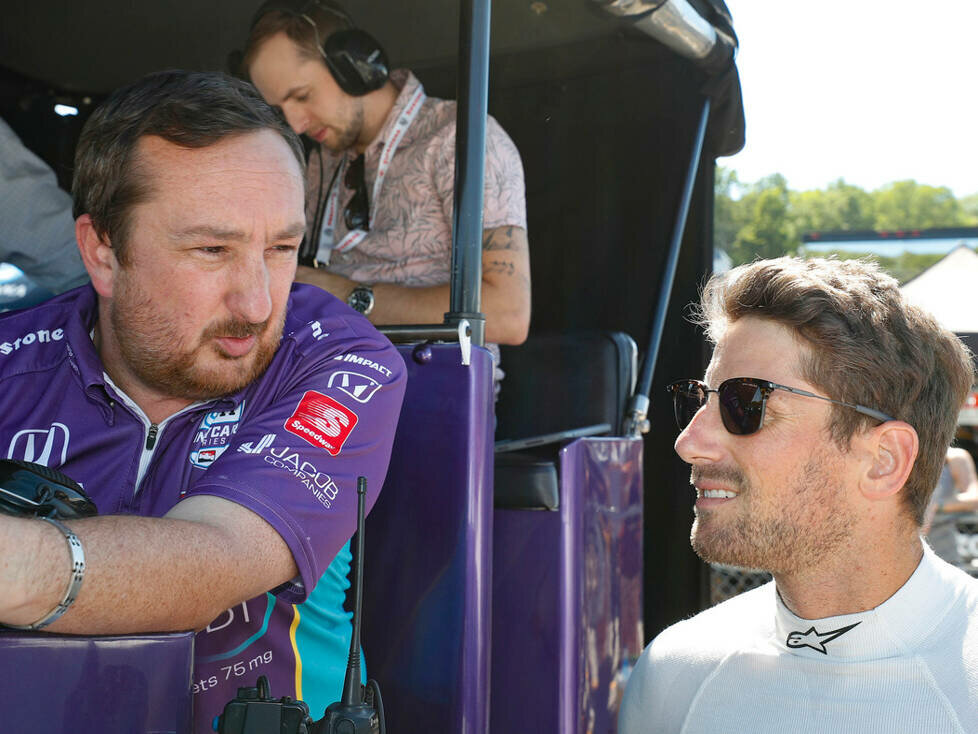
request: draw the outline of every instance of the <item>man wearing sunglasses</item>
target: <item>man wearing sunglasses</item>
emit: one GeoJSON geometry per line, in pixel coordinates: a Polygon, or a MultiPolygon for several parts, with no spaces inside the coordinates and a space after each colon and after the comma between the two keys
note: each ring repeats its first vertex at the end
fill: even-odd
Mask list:
{"type": "Polygon", "coordinates": [[[690,466],[696,508],[690,542],[705,562],[768,570],[773,581],[664,630],[644,651],[627,685],[619,722],[619,734],[699,732],[978,732],[978,581],[938,558],[920,539],[921,524],[974,373],[970,356],[957,338],[926,313],[904,302],[895,280],[865,262],[784,258],[745,265],[711,279],[702,295],[700,317],[715,350],[703,381],[686,378],[668,386],[680,430],[675,449],[690,466]]]}
{"type": "MultiPolygon", "coordinates": [[[[315,143],[307,168],[307,235],[300,263],[296,279],[323,287],[380,324],[440,323],[449,309],[456,103],[427,97],[419,81],[407,70],[388,71],[386,55],[377,41],[354,25],[343,9],[328,0],[274,0],[259,7],[243,55],[243,70],[270,104],[280,108],[292,128],[315,143]]],[[[527,336],[530,311],[530,282],[523,173],[518,150],[497,122],[490,116],[487,127],[481,295],[488,343],[520,344],[527,336]]]]}

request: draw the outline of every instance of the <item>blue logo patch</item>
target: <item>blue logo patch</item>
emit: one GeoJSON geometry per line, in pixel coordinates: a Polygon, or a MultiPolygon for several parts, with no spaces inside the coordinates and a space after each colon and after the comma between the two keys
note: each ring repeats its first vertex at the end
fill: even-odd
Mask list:
{"type": "Polygon", "coordinates": [[[231,438],[237,431],[244,412],[245,401],[229,410],[212,412],[205,415],[195,436],[189,458],[190,463],[197,468],[206,469],[227,449],[231,438]]]}

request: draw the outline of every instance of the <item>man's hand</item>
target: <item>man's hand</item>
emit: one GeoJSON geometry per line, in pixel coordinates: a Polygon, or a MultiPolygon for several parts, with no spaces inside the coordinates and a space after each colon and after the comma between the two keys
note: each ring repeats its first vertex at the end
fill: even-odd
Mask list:
{"type": "MultiPolygon", "coordinates": [[[[518,227],[502,227],[485,231],[483,235],[482,278],[482,311],[486,317],[486,341],[504,344],[520,344],[525,340],[529,329],[531,289],[528,247],[526,230],[518,227]]],[[[383,325],[410,324],[442,324],[450,303],[450,286],[415,287],[383,283],[372,285],[375,297],[375,305],[369,317],[373,323],[383,325]]],[[[296,275],[296,281],[317,285],[345,302],[357,284],[347,278],[319,269],[299,266],[296,275]]]]}

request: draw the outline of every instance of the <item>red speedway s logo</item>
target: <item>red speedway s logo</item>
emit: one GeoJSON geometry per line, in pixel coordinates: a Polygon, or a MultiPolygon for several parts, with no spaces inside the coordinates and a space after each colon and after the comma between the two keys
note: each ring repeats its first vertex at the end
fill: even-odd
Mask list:
{"type": "Polygon", "coordinates": [[[293,413],[283,425],[286,430],[300,437],[310,444],[324,449],[332,456],[337,456],[358,421],[357,415],[345,406],[330,397],[312,390],[306,392],[293,413]]]}

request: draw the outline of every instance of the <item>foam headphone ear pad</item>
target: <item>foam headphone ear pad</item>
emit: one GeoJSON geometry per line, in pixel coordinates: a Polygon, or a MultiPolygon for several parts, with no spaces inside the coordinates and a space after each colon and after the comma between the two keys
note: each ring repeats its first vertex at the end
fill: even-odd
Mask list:
{"type": "Polygon", "coordinates": [[[389,77],[389,64],[386,54],[380,44],[368,33],[360,29],[347,29],[334,32],[328,37],[323,45],[323,54],[326,64],[340,88],[345,92],[353,96],[362,96],[383,86],[389,77]]]}

